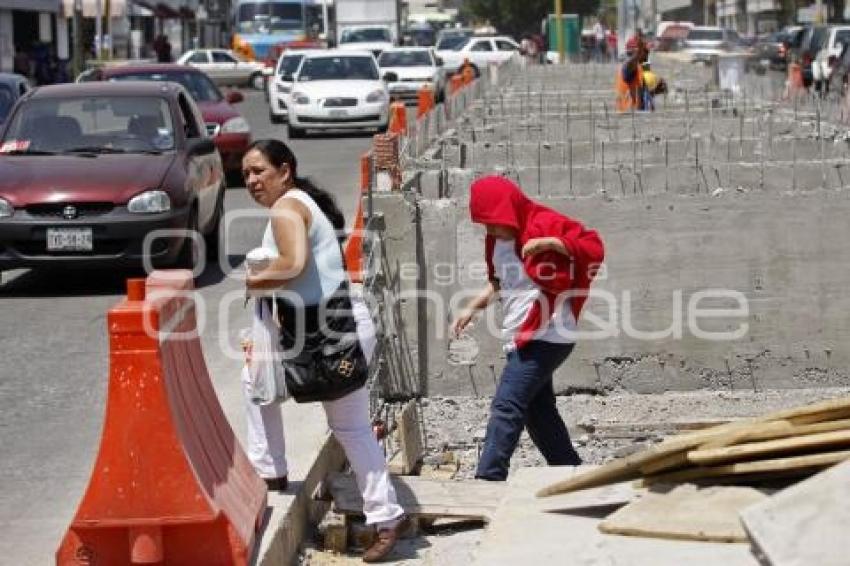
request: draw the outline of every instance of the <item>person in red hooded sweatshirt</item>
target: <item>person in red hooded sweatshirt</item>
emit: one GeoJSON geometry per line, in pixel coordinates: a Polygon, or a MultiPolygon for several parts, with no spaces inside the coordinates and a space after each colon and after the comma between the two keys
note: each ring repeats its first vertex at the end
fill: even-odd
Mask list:
{"type": "Polygon", "coordinates": [[[478,479],[501,481],[507,478],[511,458],[524,426],[549,465],[577,465],[582,462],[572,444],[565,424],[557,410],[553,387],[553,373],[569,356],[574,346],[574,332],[592,280],[604,257],[603,243],[595,231],[586,229],[581,223],[531,200],[511,180],[497,176],[486,176],[471,184],[470,207],[472,221],[486,227],[485,254],[489,278],[488,284],[468,305],[451,326],[456,337],[470,323],[476,312],[484,309],[498,297],[503,307],[502,335],[508,358],[493,399],[482,452],[476,473],[478,479]]]}

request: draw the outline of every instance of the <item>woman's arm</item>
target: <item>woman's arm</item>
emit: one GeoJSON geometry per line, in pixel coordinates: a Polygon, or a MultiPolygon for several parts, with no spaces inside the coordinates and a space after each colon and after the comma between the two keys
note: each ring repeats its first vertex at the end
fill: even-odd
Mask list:
{"type": "Polygon", "coordinates": [[[570,258],[572,255],[562,240],[555,237],[542,237],[529,239],[521,250],[522,260],[531,255],[547,251],[553,251],[570,258]]]}
{"type": "Polygon", "coordinates": [[[280,199],[270,210],[272,230],[279,255],[272,260],[266,268],[256,274],[249,274],[246,280],[246,286],[250,289],[272,289],[280,287],[287,281],[295,278],[303,271],[310,253],[307,235],[309,225],[312,219],[309,211],[304,204],[293,198],[280,199]]]}
{"type": "Polygon", "coordinates": [[[470,301],[453,323],[451,327],[454,336],[458,336],[469,323],[477,311],[485,309],[492,301],[498,292],[498,281],[490,281],[481,291],[481,292],[470,301]]]}

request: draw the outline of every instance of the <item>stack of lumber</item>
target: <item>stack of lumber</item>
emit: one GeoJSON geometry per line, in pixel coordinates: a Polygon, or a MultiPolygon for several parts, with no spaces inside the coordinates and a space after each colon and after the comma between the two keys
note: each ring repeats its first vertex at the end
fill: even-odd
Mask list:
{"type": "Polygon", "coordinates": [[[551,485],[539,491],[536,495],[543,497],[640,478],[645,485],[709,481],[723,483],[742,483],[808,475],[850,458],[850,396],[781,411],[755,418],[743,420],[671,437],[648,449],[611,462],[588,472],[551,485]]]}

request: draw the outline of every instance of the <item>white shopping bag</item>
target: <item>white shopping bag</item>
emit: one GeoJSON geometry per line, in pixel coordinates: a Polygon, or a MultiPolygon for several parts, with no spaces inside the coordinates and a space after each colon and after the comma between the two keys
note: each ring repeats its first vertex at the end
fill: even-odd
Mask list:
{"type": "Polygon", "coordinates": [[[257,405],[267,405],[272,403],[285,401],[289,396],[285,384],[285,373],[282,363],[279,338],[279,329],[270,305],[271,301],[256,299],[254,307],[253,323],[250,333],[250,344],[246,362],[248,374],[247,387],[249,399],[257,405]]]}

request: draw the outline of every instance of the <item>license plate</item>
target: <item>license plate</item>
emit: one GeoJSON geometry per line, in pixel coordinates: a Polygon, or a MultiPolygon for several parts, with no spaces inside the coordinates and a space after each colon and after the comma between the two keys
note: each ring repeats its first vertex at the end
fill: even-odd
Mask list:
{"type": "Polygon", "coordinates": [[[93,248],[92,229],[88,227],[83,228],[47,228],[47,251],[91,251],[93,248]]]}
{"type": "Polygon", "coordinates": [[[348,111],[343,109],[335,109],[329,111],[329,115],[333,118],[344,117],[348,116],[348,111]]]}

